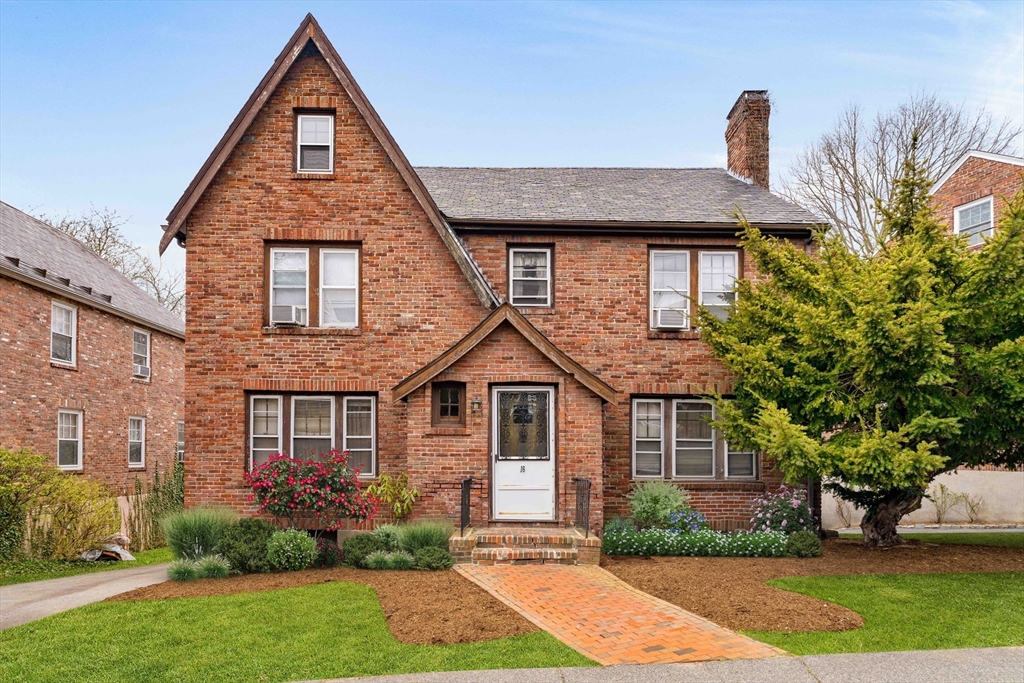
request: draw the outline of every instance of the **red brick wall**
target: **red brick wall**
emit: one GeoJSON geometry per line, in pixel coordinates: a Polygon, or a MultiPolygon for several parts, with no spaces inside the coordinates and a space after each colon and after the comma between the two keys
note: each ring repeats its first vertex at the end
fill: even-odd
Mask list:
{"type": "Polygon", "coordinates": [[[119,495],[132,488],[135,476],[150,478],[159,460],[161,471],[175,460],[178,421],[183,419],[184,373],[184,343],[180,339],[151,330],[151,381],[132,380],[132,330],[145,328],[85,304],[70,301],[12,279],[0,278],[0,357],[3,361],[0,373],[0,445],[10,449],[27,448],[49,456],[56,465],[58,408],[82,410],[82,474],[108,484],[119,495]],[[50,363],[51,302],[56,300],[78,307],[76,369],[57,366],[50,363]],[[146,469],[128,468],[128,416],[146,416],[146,469]]]}
{"type": "Polygon", "coordinates": [[[320,56],[298,58],[188,218],[186,295],[188,309],[186,363],[189,458],[186,474],[188,504],[225,504],[247,509],[243,478],[246,456],[244,383],[320,380],[337,387],[354,386],[378,393],[378,469],[389,473],[406,469],[406,403],[391,403],[389,389],[470,331],[487,314],[411,192],[320,56]],[[361,322],[359,330],[263,330],[264,236],[275,230],[291,228],[307,231],[346,230],[361,243],[361,322]],[[336,155],[334,176],[300,177],[293,174],[294,107],[310,103],[301,97],[319,98],[320,106],[336,107],[336,155]]]}
{"type": "Polygon", "coordinates": [[[955,207],[992,195],[994,196],[994,213],[997,221],[1006,205],[1006,201],[1019,191],[1024,180],[1024,167],[986,159],[971,157],[934,193],[933,198],[938,216],[952,228],[954,224],[953,212],[955,207]]]}

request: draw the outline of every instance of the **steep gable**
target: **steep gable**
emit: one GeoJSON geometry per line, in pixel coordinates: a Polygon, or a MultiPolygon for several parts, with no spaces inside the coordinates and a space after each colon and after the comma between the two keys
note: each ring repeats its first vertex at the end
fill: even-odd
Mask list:
{"type": "MultiPolygon", "coordinates": [[[[258,115],[297,60],[301,57],[308,46],[312,45],[324,60],[404,181],[482,303],[489,308],[500,304],[498,297],[493,293],[462,243],[452,230],[430,196],[422,182],[338,54],[312,15],[307,15],[241,110],[168,216],[160,246],[161,254],[175,237],[183,241],[187,235],[187,219],[258,115]]],[[[318,106],[315,100],[302,106],[318,106]]]]}

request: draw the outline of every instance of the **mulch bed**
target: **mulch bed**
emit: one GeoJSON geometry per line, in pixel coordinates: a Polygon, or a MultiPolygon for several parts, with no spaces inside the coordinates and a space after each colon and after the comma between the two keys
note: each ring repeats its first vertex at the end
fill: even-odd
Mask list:
{"type": "Polygon", "coordinates": [[[730,628],[748,630],[807,631],[839,631],[860,627],[864,622],[857,613],[835,604],[768,586],[765,581],[788,576],[916,573],[938,573],[1024,571],[1024,549],[930,543],[914,541],[892,549],[874,550],[864,548],[859,540],[827,540],[822,557],[804,559],[786,558],[602,557],[602,567],[639,589],[730,628]]]}
{"type": "Polygon", "coordinates": [[[376,589],[390,631],[399,642],[414,644],[448,644],[476,642],[530,633],[539,629],[483,590],[454,571],[377,571],[341,568],[284,573],[258,574],[236,576],[225,579],[208,579],[185,583],[170,581],[123,593],[108,599],[112,601],[161,599],[224,595],[274,590],[333,581],[346,581],[368,585],[376,589]]]}

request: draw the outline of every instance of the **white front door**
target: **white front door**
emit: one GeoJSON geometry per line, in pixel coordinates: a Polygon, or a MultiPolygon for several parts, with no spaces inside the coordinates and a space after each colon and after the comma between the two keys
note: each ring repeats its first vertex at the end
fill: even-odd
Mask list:
{"type": "Polygon", "coordinates": [[[495,519],[548,521],[555,519],[554,388],[523,386],[522,387],[494,387],[492,397],[493,433],[492,439],[493,483],[494,498],[493,507],[495,519]]]}

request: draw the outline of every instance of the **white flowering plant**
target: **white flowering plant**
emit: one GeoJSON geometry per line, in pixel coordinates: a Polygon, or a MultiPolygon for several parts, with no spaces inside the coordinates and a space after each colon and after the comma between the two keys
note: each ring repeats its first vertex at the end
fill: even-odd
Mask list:
{"type": "Polygon", "coordinates": [[[611,555],[664,556],[752,557],[782,557],[786,555],[786,534],[779,532],[739,532],[726,534],[708,529],[702,529],[685,533],[664,529],[649,529],[640,531],[619,528],[606,531],[603,541],[603,553],[611,555]]]}

